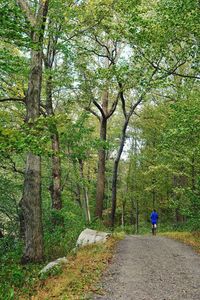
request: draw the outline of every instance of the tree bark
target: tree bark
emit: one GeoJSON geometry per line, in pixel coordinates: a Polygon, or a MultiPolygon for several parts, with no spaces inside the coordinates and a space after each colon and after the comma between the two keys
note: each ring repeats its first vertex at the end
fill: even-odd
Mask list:
{"type": "Polygon", "coordinates": [[[84,187],[84,198],[85,210],[86,222],[89,223],[91,222],[91,218],[89,204],[88,192],[86,187],[84,187]]]}
{"type": "Polygon", "coordinates": [[[111,218],[111,226],[114,227],[115,217],[116,206],[117,194],[117,185],[118,169],[119,163],[124,146],[126,137],[126,132],[129,121],[130,118],[126,118],[122,131],[121,140],[117,155],[117,156],[114,162],[113,172],[112,183],[112,201],[111,218]]]}
{"type": "MultiPolygon", "coordinates": [[[[25,228],[25,246],[22,258],[22,263],[35,262],[40,262],[43,258],[43,235],[42,220],[41,197],[41,159],[39,156],[29,152],[27,155],[22,202],[21,202],[25,228]]],[[[27,113],[26,120],[30,127],[33,126],[40,114],[40,101],[42,77],[42,49],[45,23],[48,10],[48,1],[40,1],[38,11],[35,17],[35,26],[31,35],[33,44],[34,46],[31,53],[31,70],[29,78],[27,95],[26,96],[26,107],[27,113]]],[[[25,13],[29,18],[29,12],[28,7],[22,7],[25,13]]],[[[24,1],[19,1],[19,6],[22,2],[24,1]]],[[[32,21],[30,17],[28,21],[32,21]]]]}
{"type": "Polygon", "coordinates": [[[0,228],[0,238],[3,238],[4,236],[3,232],[2,232],[0,228]]]}
{"type": "MultiPolygon", "coordinates": [[[[60,151],[60,144],[59,135],[56,124],[54,123],[50,125],[51,140],[52,146],[52,166],[51,164],[52,171],[51,186],[50,190],[51,192],[52,208],[58,210],[62,209],[62,202],[61,193],[62,189],[61,182],[61,160],[59,155],[60,151]]],[[[54,28],[58,25],[57,31],[59,32],[62,26],[53,22],[52,23],[50,19],[48,23],[49,28],[49,32],[47,48],[46,55],[43,55],[45,68],[47,72],[46,91],[46,111],[48,116],[54,116],[53,102],[53,98],[52,94],[53,90],[53,86],[52,79],[53,81],[52,72],[54,63],[56,55],[56,48],[58,40],[58,34],[50,32],[54,28]]]]}
{"type": "MultiPolygon", "coordinates": [[[[53,152],[52,157],[52,181],[50,190],[51,192],[52,208],[58,210],[62,209],[61,188],[61,160],[59,156],[60,149],[59,134],[57,129],[56,124],[51,124],[50,129],[51,134],[52,152],[53,152]]],[[[47,115],[53,116],[52,115],[54,114],[53,110],[52,97],[52,77],[50,74],[47,79],[46,86],[46,107],[47,115]]],[[[48,71],[49,71],[50,66],[46,66],[48,71]]]]}
{"type": "Polygon", "coordinates": [[[52,208],[55,209],[60,210],[62,207],[61,188],[61,161],[59,155],[60,148],[59,141],[59,136],[56,128],[56,131],[51,137],[53,154],[52,159],[52,191],[51,195],[52,201],[52,208]]]}
{"type": "Polygon", "coordinates": [[[91,218],[89,205],[89,201],[88,196],[87,189],[84,184],[84,169],[83,160],[79,159],[80,172],[81,176],[83,182],[82,183],[83,201],[83,205],[85,217],[87,223],[90,223],[91,222],[91,218]]]}
{"type": "Polygon", "coordinates": [[[25,248],[22,260],[23,263],[32,262],[40,262],[43,258],[43,241],[42,220],[41,197],[41,161],[40,157],[30,153],[27,156],[25,176],[23,196],[23,200],[22,203],[24,220],[25,228],[25,248]]]}
{"type": "MultiPolygon", "coordinates": [[[[98,169],[97,180],[96,199],[96,207],[95,214],[98,218],[102,219],[103,205],[105,189],[105,173],[106,167],[105,169],[106,157],[106,152],[104,148],[103,148],[99,150],[98,159],[98,169]]],[[[100,131],[100,137],[101,141],[106,142],[107,126],[107,120],[106,118],[102,116],[101,118],[100,131]]]]}
{"type": "MultiPolygon", "coordinates": [[[[35,261],[41,261],[43,258],[43,236],[42,223],[41,200],[41,161],[40,157],[32,153],[28,153],[26,163],[24,186],[22,201],[22,208],[24,220],[25,228],[25,248],[22,260],[23,263],[35,261]]],[[[41,49],[37,51],[32,50],[32,68],[29,80],[29,83],[27,95],[27,120],[30,124],[35,122],[36,118],[39,117],[40,99],[41,88],[42,72],[42,54],[41,49]]]]}
{"type": "Polygon", "coordinates": [[[126,201],[122,201],[122,210],[121,221],[121,225],[123,229],[125,225],[125,213],[126,201]]]}

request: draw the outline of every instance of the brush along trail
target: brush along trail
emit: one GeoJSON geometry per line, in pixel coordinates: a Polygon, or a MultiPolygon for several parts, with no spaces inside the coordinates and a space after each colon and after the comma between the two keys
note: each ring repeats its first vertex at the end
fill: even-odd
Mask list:
{"type": "Polygon", "coordinates": [[[99,300],[160,300],[200,300],[200,255],[196,254],[190,247],[176,241],[164,237],[156,236],[127,236],[125,239],[119,242],[115,255],[109,268],[104,275],[100,287],[104,288],[101,295],[95,295],[90,299],[99,300]]]}

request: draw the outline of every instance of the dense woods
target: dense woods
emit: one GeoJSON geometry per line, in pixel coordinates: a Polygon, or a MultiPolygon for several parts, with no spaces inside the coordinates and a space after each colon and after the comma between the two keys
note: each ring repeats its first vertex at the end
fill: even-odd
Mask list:
{"type": "MultiPolygon", "coordinates": [[[[73,248],[78,235],[86,227],[110,230],[124,230],[129,233],[141,233],[150,231],[149,214],[154,207],[158,210],[160,230],[186,228],[190,231],[198,231],[200,227],[200,148],[199,31],[199,0],[193,0],[89,0],[85,1],[61,0],[0,0],[0,36],[0,196],[0,250],[4,277],[11,271],[11,261],[15,264],[10,286],[20,287],[24,277],[17,268],[19,264],[36,263],[64,255],[73,248]]],[[[13,290],[6,282],[1,286],[0,294],[9,296],[1,299],[12,299],[13,290]]]]}

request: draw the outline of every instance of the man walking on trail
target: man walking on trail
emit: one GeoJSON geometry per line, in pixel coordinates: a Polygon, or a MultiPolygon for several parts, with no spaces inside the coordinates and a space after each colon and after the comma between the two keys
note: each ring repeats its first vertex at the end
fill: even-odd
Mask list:
{"type": "Polygon", "coordinates": [[[152,235],[156,235],[156,231],[158,218],[158,214],[155,209],[154,209],[151,214],[150,217],[152,225],[152,235]]]}

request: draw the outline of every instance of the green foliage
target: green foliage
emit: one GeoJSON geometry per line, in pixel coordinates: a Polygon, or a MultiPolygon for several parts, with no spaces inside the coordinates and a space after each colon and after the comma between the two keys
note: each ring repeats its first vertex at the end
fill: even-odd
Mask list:
{"type": "Polygon", "coordinates": [[[2,16],[0,22],[0,34],[1,38],[5,41],[12,41],[13,44],[17,44],[19,46],[26,46],[27,48],[27,43],[29,40],[28,36],[23,33],[28,33],[28,25],[25,21],[24,17],[19,8],[16,4],[15,1],[9,0],[10,1],[5,1],[1,0],[0,3],[0,15],[2,16]]]}
{"type": "Polygon", "coordinates": [[[64,204],[63,208],[59,211],[55,210],[52,210],[45,214],[45,230],[44,234],[45,246],[45,256],[48,260],[52,260],[56,258],[65,256],[76,246],[76,242],[80,232],[84,229],[85,223],[80,207],[71,200],[69,198],[64,204]]]}
{"type": "Polygon", "coordinates": [[[31,265],[27,267],[20,265],[20,260],[22,253],[22,246],[20,242],[16,238],[10,237],[6,237],[0,240],[0,299],[3,300],[8,299],[6,300],[18,299],[14,291],[19,290],[23,293],[29,292],[35,283],[40,266],[36,265],[31,265]]]}
{"type": "Polygon", "coordinates": [[[175,103],[170,106],[170,112],[169,119],[166,124],[165,132],[163,141],[166,147],[173,144],[174,149],[179,152],[183,154],[192,153],[199,153],[199,135],[200,123],[199,116],[200,112],[199,105],[199,92],[196,88],[192,91],[183,90],[184,96],[182,100],[175,103]],[[190,143],[187,142],[191,139],[190,143]],[[191,142],[192,144],[192,150],[191,147],[191,142]]]}
{"type": "MultiPolygon", "coordinates": [[[[6,300],[17,299],[17,295],[23,294],[27,297],[33,293],[34,286],[39,279],[38,275],[44,264],[38,265],[32,264],[24,266],[20,264],[20,261],[22,253],[22,245],[19,240],[13,237],[6,237],[0,240],[0,293],[0,300],[6,300]],[[16,293],[13,293],[15,289],[16,293]]],[[[52,211],[45,214],[44,230],[45,229],[44,235],[45,239],[45,254],[46,262],[56,259],[56,258],[66,256],[75,247],[78,236],[83,229],[85,225],[81,210],[72,200],[66,200],[64,207],[61,211],[52,211]]],[[[47,276],[54,276],[61,273],[61,268],[56,266],[47,276]]],[[[41,280],[46,279],[42,277],[41,280]]]]}
{"type": "Polygon", "coordinates": [[[20,194],[21,186],[20,177],[17,182],[17,178],[15,176],[15,180],[12,176],[11,173],[6,172],[1,176],[0,181],[0,192],[1,196],[0,203],[0,229],[8,235],[18,235],[19,226],[18,225],[18,204],[20,199],[21,193],[20,194]]]}
{"type": "Polygon", "coordinates": [[[198,178],[195,190],[193,190],[189,189],[186,193],[187,196],[189,201],[188,206],[184,209],[182,213],[186,216],[187,220],[187,225],[190,230],[195,231],[200,231],[200,178],[198,178]]]}

